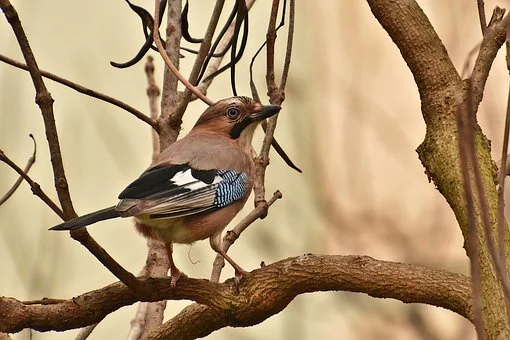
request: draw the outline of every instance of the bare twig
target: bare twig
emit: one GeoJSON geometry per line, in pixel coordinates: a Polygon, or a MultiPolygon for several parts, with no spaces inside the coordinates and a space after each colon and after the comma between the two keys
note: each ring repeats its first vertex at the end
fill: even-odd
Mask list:
{"type": "MultiPolygon", "coordinates": [[[[223,55],[213,59],[208,66],[205,72],[205,76],[203,81],[197,86],[198,90],[202,93],[207,93],[207,89],[215,78],[209,76],[216,72],[220,66],[223,59],[223,55]]],[[[219,50],[223,50],[227,47],[230,42],[235,31],[235,21],[232,23],[219,44],[218,47],[219,50]]],[[[249,11],[256,0],[246,0],[246,6],[249,11]]],[[[197,97],[193,97],[192,100],[193,100],[197,97]]]]}
{"type": "Polygon", "coordinates": [[[63,165],[58,135],[55,123],[53,109],[53,100],[44,83],[41,74],[16,10],[14,8],[8,0],[0,0],[0,5],[6,17],[14,32],[30,73],[36,92],[36,102],[40,107],[44,122],[46,135],[48,142],[50,152],[56,190],[66,218],[72,218],[76,216],[71,199],[63,165]]]}
{"type": "MultiPolygon", "coordinates": [[[[40,70],[42,76],[68,87],[78,92],[103,101],[118,107],[130,113],[134,116],[150,125],[153,129],[158,130],[158,126],[156,122],[148,117],[140,111],[119,100],[96,91],[85,87],[66,79],[46,71],[40,70]]],[[[2,55],[0,55],[0,60],[10,65],[24,70],[28,70],[28,67],[24,64],[2,55]]]]}
{"type": "Polygon", "coordinates": [[[463,107],[464,104],[462,98],[459,98],[457,104],[457,123],[459,134],[458,139],[460,158],[460,165],[463,179],[464,195],[466,203],[467,216],[468,220],[468,236],[466,239],[466,250],[470,259],[470,267],[472,283],[473,309],[473,320],[479,339],[485,339],[485,333],[483,325],[482,310],[481,284],[480,269],[480,262],[478,249],[479,247],[478,234],[476,224],[475,212],[469,165],[469,156],[468,149],[469,137],[466,130],[471,128],[463,117],[465,111],[463,107]]]}
{"type": "Polygon", "coordinates": [[[485,13],[484,2],[483,0],[477,0],[477,5],[479,17],[479,19],[481,27],[482,35],[486,35],[485,34],[487,27],[486,17],[485,13]]]}
{"type": "MultiPolygon", "coordinates": [[[[149,56],[147,59],[147,62],[145,66],[145,71],[147,78],[148,85],[147,90],[147,95],[149,99],[150,116],[151,120],[155,121],[159,118],[158,99],[160,95],[160,91],[156,83],[154,76],[154,70],[153,57],[149,56]]],[[[159,154],[160,148],[159,137],[156,130],[152,130],[153,159],[159,154]]]]}
{"type": "Polygon", "coordinates": [[[492,18],[481,43],[479,52],[477,57],[470,77],[473,88],[473,106],[476,111],[483,97],[483,93],[490,69],[498,51],[506,40],[506,31],[508,23],[510,19],[508,15],[504,16],[505,10],[498,7],[495,7],[492,18]]]}
{"type": "Polygon", "coordinates": [[[285,58],[279,89],[280,92],[284,92],[286,85],[289,72],[292,53],[293,40],[294,34],[294,25],[295,21],[294,17],[295,13],[295,0],[290,0],[289,15],[289,24],[287,40],[287,45],[285,58]]]}
{"type": "Polygon", "coordinates": [[[144,329],[145,325],[145,319],[147,311],[148,302],[139,302],[136,313],[134,318],[130,324],[130,330],[126,339],[129,340],[136,340],[140,339],[144,329]]]}
{"type": "Polygon", "coordinates": [[[31,188],[33,194],[37,196],[60,217],[62,218],[66,217],[64,213],[57,204],[50,199],[41,188],[39,184],[35,182],[16,164],[8,157],[5,154],[1,149],[0,151],[0,160],[9,166],[18,173],[21,177],[27,181],[31,188]]]}
{"type": "MultiPolygon", "coordinates": [[[[283,197],[280,191],[276,191],[271,199],[265,204],[259,205],[255,208],[242,220],[231,230],[226,233],[223,239],[222,244],[222,248],[226,253],[230,247],[239,237],[244,230],[255,221],[260,218],[262,218],[267,215],[268,208],[278,199],[283,197]]],[[[210,280],[213,282],[219,282],[221,271],[224,266],[225,262],[223,256],[217,254],[217,255],[213,263],[213,267],[210,280]]]]}
{"type": "MultiPolygon", "coordinates": [[[[213,36],[217,26],[224,4],[225,0],[216,0],[216,2],[207,28],[191,71],[189,78],[189,83],[195,86],[197,81],[205,59],[209,53],[213,36]]],[[[191,89],[187,88],[184,93],[175,114],[175,117],[181,119],[191,99],[192,92],[191,89]]],[[[203,93],[198,88],[194,87],[199,93],[203,93]]],[[[207,104],[212,105],[212,102],[207,104]]]]}
{"type": "Polygon", "coordinates": [[[193,86],[178,70],[168,56],[162,44],[159,34],[159,0],[155,0],[155,8],[153,37],[156,45],[160,54],[165,62],[167,66],[179,81],[195,95],[208,105],[212,105],[213,101],[211,100],[193,86]]]}
{"type": "MultiPolygon", "coordinates": [[[[0,197],[0,206],[8,200],[14,193],[23,181],[23,177],[21,175],[16,181],[14,184],[7,192],[4,196],[0,197]]],[[[32,155],[29,159],[27,163],[27,164],[23,170],[24,173],[27,174],[34,163],[35,163],[36,159],[36,142],[32,134],[29,135],[33,142],[34,146],[34,150],[32,155]]]]}

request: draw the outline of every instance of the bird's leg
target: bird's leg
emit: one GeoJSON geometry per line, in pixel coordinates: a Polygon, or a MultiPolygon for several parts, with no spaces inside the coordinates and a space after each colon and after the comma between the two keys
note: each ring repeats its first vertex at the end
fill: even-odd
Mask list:
{"type": "Polygon", "coordinates": [[[235,278],[236,284],[240,284],[239,283],[242,278],[248,272],[243,269],[224,251],[221,246],[221,232],[214,235],[210,238],[210,244],[212,249],[218,253],[234,268],[235,272],[235,278]]]}
{"type": "Polygon", "coordinates": [[[175,287],[177,282],[181,276],[187,276],[179,270],[175,265],[174,263],[172,253],[173,255],[173,247],[172,243],[165,243],[165,245],[170,265],[171,286],[173,288],[175,287]]]}

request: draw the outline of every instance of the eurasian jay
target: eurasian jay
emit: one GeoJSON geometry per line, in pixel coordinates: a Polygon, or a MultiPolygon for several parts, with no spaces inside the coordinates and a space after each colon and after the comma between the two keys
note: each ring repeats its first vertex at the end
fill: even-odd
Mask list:
{"type": "Polygon", "coordinates": [[[278,113],[281,107],[270,105],[265,106],[246,97],[234,97],[219,101],[208,108],[200,117],[193,128],[186,136],[167,147],[155,158],[150,167],[120,193],[117,205],[70,220],[51,228],[50,230],[70,230],[84,227],[97,222],[118,217],[135,217],[135,227],[143,236],[162,240],[166,245],[171,267],[172,287],[182,275],[172,260],[172,243],[189,243],[209,238],[212,249],[223,256],[234,268],[237,277],[245,272],[221,249],[221,234],[223,229],[243,207],[252,189],[254,173],[254,167],[251,142],[256,126],[263,120],[278,113]]]}

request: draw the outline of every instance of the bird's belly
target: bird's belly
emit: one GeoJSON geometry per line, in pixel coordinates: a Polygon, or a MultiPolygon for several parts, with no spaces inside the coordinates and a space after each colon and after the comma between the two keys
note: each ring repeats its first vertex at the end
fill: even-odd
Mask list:
{"type": "Polygon", "coordinates": [[[158,239],[166,243],[181,243],[188,244],[208,238],[222,231],[237,213],[241,208],[231,205],[221,209],[211,212],[197,214],[175,218],[171,218],[151,219],[146,216],[136,216],[136,227],[139,232],[147,237],[158,239]]]}

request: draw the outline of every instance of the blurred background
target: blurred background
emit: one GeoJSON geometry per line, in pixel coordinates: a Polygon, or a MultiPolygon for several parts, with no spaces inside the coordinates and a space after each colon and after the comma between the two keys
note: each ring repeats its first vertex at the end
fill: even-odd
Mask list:
{"type": "MultiPolygon", "coordinates": [[[[417,87],[400,53],[371,13],[366,1],[297,1],[295,44],[286,96],[275,136],[304,173],[298,175],[273,152],[266,185],[268,196],[278,188],[285,196],[271,208],[268,218],[251,225],[229,252],[245,269],[310,252],[325,254],[362,254],[385,260],[408,262],[468,274],[468,264],[460,231],[451,210],[427,178],[415,151],[425,134],[417,87]]],[[[40,68],[112,96],[148,113],[144,62],[123,70],[112,68],[108,61],[125,62],[136,53],[144,40],[139,21],[124,1],[32,1],[10,0],[17,9],[40,68]]],[[[150,164],[152,150],[150,128],[126,112],[47,80],[46,84],[55,101],[54,108],[69,185],[77,213],[82,214],[115,204],[118,193],[150,164]]],[[[300,295],[281,313],[252,328],[222,329],[208,337],[215,339],[475,339],[472,324],[452,312],[435,307],[375,299],[361,294],[333,292],[300,295]]],[[[66,233],[46,231],[61,220],[32,193],[24,182],[12,198],[0,207],[0,294],[26,300],[45,297],[68,298],[112,283],[115,279],[96,259],[66,233]]],[[[38,142],[37,161],[29,174],[57,202],[40,110],[34,102],[35,92],[28,73],[0,63],[0,149],[23,167],[32,152],[31,132],[38,142]]],[[[475,0],[420,0],[421,5],[445,45],[456,68],[461,70],[470,50],[482,39],[475,0]]],[[[145,263],[146,241],[135,232],[129,220],[110,220],[88,228],[97,241],[130,272],[138,273],[145,263]]],[[[492,143],[494,160],[500,159],[508,77],[502,51],[493,66],[479,114],[482,127],[492,143]]],[[[245,58],[237,67],[238,92],[249,96],[248,63],[265,36],[271,1],[258,0],[251,11],[249,40],[245,58]]],[[[176,265],[191,277],[209,278],[214,254],[207,241],[174,247],[176,265]]],[[[126,338],[136,308],[135,304],[112,313],[94,331],[89,339],[126,338]]],[[[190,1],[190,32],[195,38],[203,35],[214,2],[190,1]]],[[[0,21],[0,53],[22,61],[20,49],[3,15],[0,21]]],[[[215,79],[207,94],[214,101],[231,95],[227,73],[215,79]]],[[[186,133],[206,106],[196,101],[186,111],[182,133],[186,133]]],[[[0,197],[11,187],[17,177],[5,164],[0,164],[0,197]]],[[[264,57],[256,61],[255,78],[260,94],[266,93],[264,57]]],[[[78,330],[59,333],[32,333],[32,339],[73,339],[78,330]]],[[[166,320],[179,312],[189,301],[168,301],[166,320]]],[[[281,71],[286,29],[279,34],[278,66],[281,71]]],[[[188,75],[194,58],[186,53],[181,62],[182,73],[188,75]]],[[[510,1],[485,1],[488,19],[495,5],[509,7],[510,1]]],[[[156,56],[157,80],[161,86],[163,65],[156,56]]],[[[152,12],[153,1],[133,1],[152,12]]],[[[222,280],[233,276],[233,269],[225,267],[222,280]]],[[[12,338],[30,339],[29,331],[23,331],[12,338]]],[[[237,221],[253,207],[251,200],[237,221]]],[[[259,150],[261,137],[260,131],[254,143],[259,150]]]]}

